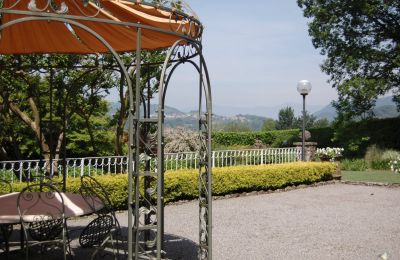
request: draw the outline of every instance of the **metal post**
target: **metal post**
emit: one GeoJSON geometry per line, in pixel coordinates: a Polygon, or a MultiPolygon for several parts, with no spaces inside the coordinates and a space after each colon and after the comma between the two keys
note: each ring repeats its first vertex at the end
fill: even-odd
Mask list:
{"type": "Polygon", "coordinates": [[[303,117],[302,134],[302,161],[305,161],[305,100],[306,94],[302,94],[303,100],[303,117]]]}

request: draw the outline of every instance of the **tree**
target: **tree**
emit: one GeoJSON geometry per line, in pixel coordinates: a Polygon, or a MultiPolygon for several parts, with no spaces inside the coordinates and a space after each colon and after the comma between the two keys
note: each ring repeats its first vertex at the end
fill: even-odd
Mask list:
{"type": "Polygon", "coordinates": [[[275,120],[271,118],[267,118],[264,122],[262,126],[262,131],[269,131],[276,130],[276,126],[277,124],[276,120],[275,120]]]}
{"type": "Polygon", "coordinates": [[[237,121],[228,122],[228,123],[224,125],[223,124],[222,131],[227,132],[249,132],[253,130],[244,122],[237,121]]]}
{"type": "MultiPolygon", "coordinates": [[[[118,75],[114,77],[119,79],[118,85],[119,97],[119,106],[115,114],[114,113],[112,123],[115,124],[115,155],[121,155],[126,154],[123,148],[126,138],[125,128],[127,123],[129,108],[129,94],[125,77],[124,77],[120,68],[116,65],[116,61],[110,57],[112,59],[109,61],[115,63],[111,66],[118,69],[114,72],[118,75]]],[[[150,52],[143,51],[141,54],[141,60],[146,64],[153,64],[148,66],[144,65],[141,68],[141,80],[140,84],[142,96],[142,102],[152,98],[158,90],[159,81],[157,77],[161,74],[162,64],[166,56],[165,51],[158,50],[160,51],[148,51],[150,52]]],[[[135,54],[131,53],[126,53],[121,57],[127,67],[128,73],[131,79],[133,91],[136,88],[136,81],[135,54]]],[[[142,111],[142,113],[150,113],[150,111],[142,111]]],[[[134,105],[133,109],[135,109],[134,105]]]]}
{"type": "MultiPolygon", "coordinates": [[[[92,129],[88,128],[88,120],[99,109],[98,105],[104,92],[114,84],[109,72],[103,70],[99,65],[102,55],[89,55],[85,56],[67,55],[15,55],[13,56],[0,56],[0,104],[2,108],[1,115],[2,119],[6,119],[7,124],[0,129],[7,132],[8,141],[3,139],[3,148],[19,141],[19,148],[26,158],[34,158],[41,157],[47,160],[51,158],[58,159],[65,144],[66,131],[74,131],[74,116],[77,115],[84,119],[86,127],[90,133],[92,129]],[[11,125],[18,125],[14,132],[10,131],[11,125]],[[36,141],[41,149],[37,149],[36,141]]],[[[92,137],[90,143],[91,147],[97,147],[92,137]]]]}
{"type": "MultiPolygon", "coordinates": [[[[316,122],[316,117],[313,115],[309,114],[309,112],[307,111],[305,111],[305,129],[309,129],[313,127],[314,125],[315,120],[316,122]]],[[[296,118],[292,128],[297,128],[302,129],[303,125],[303,115],[300,116],[296,118]]]]}
{"type": "Polygon", "coordinates": [[[289,129],[293,128],[295,124],[295,119],[296,121],[294,114],[294,110],[293,108],[288,106],[289,107],[284,108],[279,111],[278,121],[276,123],[276,129],[280,130],[289,129]]]}
{"type": "Polygon", "coordinates": [[[330,81],[337,90],[339,95],[338,101],[334,104],[339,113],[345,113],[344,117],[348,119],[369,112],[378,96],[391,92],[394,94],[393,99],[397,104],[399,110],[400,107],[400,1],[394,0],[297,0],[298,6],[303,9],[304,16],[311,19],[309,23],[309,33],[315,48],[320,49],[320,53],[326,57],[321,69],[330,76],[330,81]]]}
{"type": "Polygon", "coordinates": [[[328,119],[326,118],[320,118],[322,119],[317,119],[314,123],[312,127],[315,128],[324,128],[329,127],[330,124],[328,119]]]}
{"type": "Polygon", "coordinates": [[[175,128],[169,128],[165,129],[165,153],[173,153],[190,152],[195,151],[199,148],[198,132],[184,127],[179,126],[175,128]]]}

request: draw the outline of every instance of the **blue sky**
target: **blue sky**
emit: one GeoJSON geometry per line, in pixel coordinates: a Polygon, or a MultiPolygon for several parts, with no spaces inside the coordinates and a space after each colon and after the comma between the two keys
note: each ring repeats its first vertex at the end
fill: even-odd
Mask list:
{"type": "MultiPolygon", "coordinates": [[[[296,85],[299,80],[308,79],[312,84],[313,88],[307,99],[307,104],[321,106],[325,105],[337,97],[336,91],[325,81],[329,78],[320,69],[323,58],[313,46],[307,31],[307,19],[303,17],[302,13],[295,0],[234,1],[218,0],[187,0],[186,2],[191,6],[205,26],[203,37],[204,52],[210,73],[213,97],[213,104],[221,106],[231,106],[244,107],[263,106],[267,107],[295,103],[301,103],[301,97],[296,90],[296,85]]],[[[197,96],[196,81],[190,78],[194,75],[185,68],[180,68],[177,73],[167,96],[167,104],[181,109],[187,109],[196,107],[197,96]]]]}

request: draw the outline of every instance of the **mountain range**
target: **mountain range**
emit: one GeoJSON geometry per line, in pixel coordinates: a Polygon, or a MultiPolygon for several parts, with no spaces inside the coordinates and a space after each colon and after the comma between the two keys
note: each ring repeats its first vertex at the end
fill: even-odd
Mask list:
{"type": "MultiPolygon", "coordinates": [[[[378,98],[374,107],[373,110],[374,113],[377,118],[388,118],[400,116],[400,114],[397,110],[396,104],[393,102],[392,97],[388,96],[386,97],[378,98]]],[[[326,118],[330,121],[332,121],[337,115],[337,113],[334,107],[330,104],[312,114],[318,118],[326,118]]]]}
{"type": "MultiPolygon", "coordinates": [[[[293,104],[287,103],[279,106],[263,107],[246,107],[224,106],[213,105],[213,122],[214,126],[223,127],[224,125],[237,123],[244,124],[252,130],[260,130],[264,122],[268,118],[278,119],[279,110],[288,106],[292,107],[295,111],[295,115],[300,115],[302,108],[302,104],[293,104]]],[[[166,127],[170,127],[183,126],[191,128],[197,128],[198,122],[198,111],[191,111],[185,112],[173,107],[167,106],[165,108],[165,123],[166,127]]],[[[373,110],[376,117],[380,118],[395,117],[400,115],[391,97],[382,97],[377,100],[375,107],[373,110]]],[[[336,111],[331,104],[324,106],[308,106],[307,109],[318,119],[326,118],[331,122],[337,115],[336,111]]],[[[111,102],[110,114],[116,112],[119,103],[111,102]]],[[[155,116],[157,105],[151,105],[151,115],[155,116]]]]}

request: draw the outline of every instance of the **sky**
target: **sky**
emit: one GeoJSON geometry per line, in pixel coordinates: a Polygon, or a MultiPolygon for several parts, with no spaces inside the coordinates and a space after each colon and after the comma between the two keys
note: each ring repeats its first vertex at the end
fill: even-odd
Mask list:
{"type": "MultiPolygon", "coordinates": [[[[187,0],[187,2],[197,14],[204,25],[203,42],[204,53],[210,75],[212,88],[213,104],[219,106],[253,107],[258,106],[268,107],[294,103],[301,104],[302,100],[296,89],[298,80],[306,79],[310,81],[312,85],[311,93],[307,96],[307,104],[311,106],[324,106],[337,97],[336,91],[327,83],[328,76],[321,72],[320,65],[324,58],[313,46],[307,30],[307,19],[303,17],[301,9],[297,5],[296,0],[254,0],[250,1],[204,0],[187,0]]],[[[184,110],[195,108],[198,99],[196,87],[197,82],[195,73],[186,68],[180,68],[175,75],[168,90],[166,104],[184,110]]]]}

